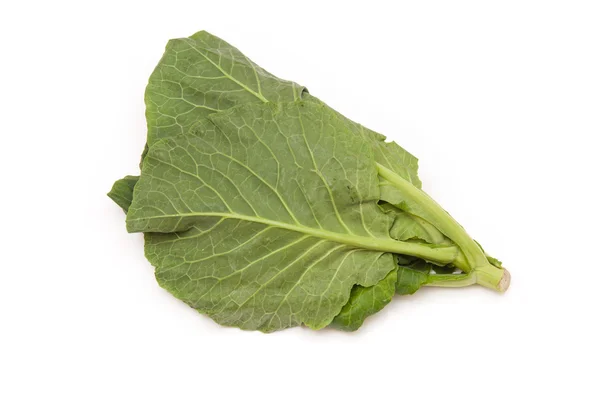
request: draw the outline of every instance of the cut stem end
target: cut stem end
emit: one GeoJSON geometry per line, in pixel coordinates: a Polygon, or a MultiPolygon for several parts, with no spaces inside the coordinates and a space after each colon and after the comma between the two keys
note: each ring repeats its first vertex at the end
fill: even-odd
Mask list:
{"type": "Polygon", "coordinates": [[[476,279],[476,283],[494,290],[501,293],[505,292],[509,288],[511,280],[511,276],[508,270],[496,267],[488,264],[488,265],[478,268],[473,269],[476,279]]]}

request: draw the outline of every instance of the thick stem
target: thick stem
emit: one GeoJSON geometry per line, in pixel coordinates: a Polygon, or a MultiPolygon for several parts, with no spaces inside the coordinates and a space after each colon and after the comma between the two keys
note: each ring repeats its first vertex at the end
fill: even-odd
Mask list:
{"type": "Polygon", "coordinates": [[[405,204],[408,212],[424,219],[435,227],[458,246],[461,250],[454,264],[468,274],[469,278],[453,278],[445,281],[438,278],[432,284],[447,286],[454,285],[465,285],[477,283],[501,292],[505,291],[510,283],[510,274],[504,269],[491,265],[480,247],[467,233],[462,226],[443,209],[439,204],[423,191],[419,189],[391,170],[377,163],[378,172],[380,176],[401,193],[402,197],[408,200],[405,204]]]}
{"type": "Polygon", "coordinates": [[[429,276],[426,284],[427,286],[448,287],[463,287],[472,285],[476,283],[476,279],[474,273],[468,273],[466,274],[435,274],[429,276]]]}
{"type": "Polygon", "coordinates": [[[379,175],[400,191],[403,196],[412,201],[405,206],[409,208],[409,211],[424,219],[439,229],[442,233],[453,241],[461,248],[468,263],[468,265],[472,267],[487,260],[483,252],[480,248],[470,237],[459,223],[455,220],[436,202],[431,197],[391,170],[377,163],[377,166],[379,175]]]}
{"type": "Polygon", "coordinates": [[[511,276],[508,270],[496,267],[490,264],[487,266],[475,268],[473,272],[476,278],[476,282],[481,285],[492,289],[502,293],[506,291],[510,286],[511,276]]]}
{"type": "Polygon", "coordinates": [[[474,269],[470,272],[465,274],[435,274],[429,276],[426,285],[440,287],[464,287],[477,284],[487,287],[499,292],[503,292],[507,290],[510,284],[510,273],[506,270],[489,265],[483,267],[474,269]]]}

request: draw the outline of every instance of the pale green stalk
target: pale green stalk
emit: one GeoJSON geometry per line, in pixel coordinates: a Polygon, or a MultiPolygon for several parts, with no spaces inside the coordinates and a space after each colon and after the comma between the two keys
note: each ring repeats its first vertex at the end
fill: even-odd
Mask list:
{"type": "Polygon", "coordinates": [[[428,281],[428,285],[453,287],[466,286],[477,283],[483,286],[502,292],[506,290],[510,283],[510,274],[506,269],[497,267],[489,263],[483,251],[458,222],[451,217],[439,204],[423,191],[419,189],[391,170],[378,163],[377,166],[379,175],[400,191],[409,200],[418,205],[423,214],[427,216],[426,220],[437,228],[460,248],[462,254],[457,257],[456,266],[463,270],[466,274],[458,275],[432,275],[428,281]]]}

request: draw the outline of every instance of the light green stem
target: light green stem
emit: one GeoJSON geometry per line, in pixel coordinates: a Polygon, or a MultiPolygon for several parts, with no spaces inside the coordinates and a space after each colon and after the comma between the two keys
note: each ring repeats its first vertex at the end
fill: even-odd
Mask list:
{"type": "Polygon", "coordinates": [[[430,275],[427,280],[426,285],[430,286],[447,287],[463,287],[472,285],[477,283],[475,275],[472,273],[465,274],[438,274],[430,275]]]}
{"type": "Polygon", "coordinates": [[[463,287],[475,284],[479,284],[497,291],[502,292],[506,291],[510,285],[510,274],[507,269],[493,267],[493,268],[486,267],[482,268],[474,269],[470,272],[466,274],[447,274],[439,274],[429,275],[426,285],[430,286],[445,287],[463,287]]]}
{"type": "Polygon", "coordinates": [[[461,251],[454,263],[458,267],[466,273],[467,278],[459,275],[455,278],[443,280],[435,279],[440,286],[467,285],[477,283],[495,290],[502,291],[506,290],[510,282],[510,274],[504,269],[491,265],[483,251],[458,222],[453,218],[436,202],[428,195],[397,174],[381,164],[377,164],[379,175],[400,192],[405,199],[410,200],[406,211],[422,218],[434,226],[457,245],[461,251]]]}

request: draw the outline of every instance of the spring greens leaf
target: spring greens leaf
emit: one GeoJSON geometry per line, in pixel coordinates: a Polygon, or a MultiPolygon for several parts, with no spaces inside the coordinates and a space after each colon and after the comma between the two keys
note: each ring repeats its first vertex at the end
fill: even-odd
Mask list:
{"type": "Polygon", "coordinates": [[[147,141],[140,164],[142,177],[127,176],[114,184],[108,196],[126,212],[129,232],[144,232],[146,256],[155,267],[158,283],[183,301],[222,324],[267,332],[303,324],[316,329],[329,325],[344,330],[357,330],[368,317],[388,304],[395,293],[410,295],[424,285],[458,287],[477,283],[503,292],[509,286],[510,276],[498,260],[488,255],[444,209],[420,189],[417,159],[395,143],[339,114],[298,84],[274,77],[226,42],[202,30],[188,38],[170,40],[146,88],[147,141]]]}
{"type": "Polygon", "coordinates": [[[384,308],[392,299],[396,291],[396,284],[398,276],[398,268],[395,268],[386,275],[383,279],[372,286],[368,287],[357,285],[353,287],[349,301],[345,305],[339,314],[335,317],[330,326],[341,330],[350,331],[354,331],[361,327],[367,317],[374,314],[384,308]]]}
{"type": "Polygon", "coordinates": [[[353,285],[373,286],[395,268],[392,252],[432,258],[439,262],[451,262],[456,255],[455,247],[408,243],[394,240],[388,235],[394,220],[379,207],[379,185],[372,150],[355,124],[340,118],[328,108],[315,103],[298,102],[278,105],[250,104],[210,116],[196,125],[192,133],[161,141],[150,147],[127,217],[127,228],[133,232],[174,232],[170,235],[148,236],[146,255],[155,266],[158,282],[179,298],[222,324],[269,331],[302,324],[317,329],[329,324],[348,300],[353,285]]]}
{"type": "MultiPolygon", "coordinates": [[[[236,48],[223,40],[205,31],[201,31],[188,38],[174,39],[168,42],[163,56],[150,77],[145,96],[147,126],[148,124],[147,145],[142,156],[143,161],[149,145],[160,139],[168,138],[188,131],[198,120],[211,114],[227,110],[238,105],[250,103],[278,103],[302,99],[323,104],[320,100],[309,94],[306,88],[293,82],[280,79],[258,66],[236,48]]],[[[358,125],[364,137],[369,138],[375,151],[375,160],[393,170],[416,186],[422,187],[417,173],[418,159],[395,143],[385,143],[385,136],[358,125]]],[[[132,201],[134,176],[128,176],[121,182],[117,181],[113,190],[117,189],[118,193],[111,191],[108,195],[122,207],[132,201]]]]}
{"type": "MultiPolygon", "coordinates": [[[[322,102],[308,94],[304,88],[297,84],[281,80],[264,71],[231,45],[205,32],[200,32],[187,39],[178,39],[170,41],[163,57],[151,77],[146,93],[148,128],[148,143],[152,143],[157,139],[170,137],[184,132],[200,118],[215,112],[225,110],[239,104],[270,101],[275,102],[303,97],[309,101],[322,102]],[[222,82],[228,82],[228,88],[233,88],[224,96],[214,97],[214,82],[219,75],[222,82]],[[167,117],[171,118],[176,124],[166,123],[167,117]],[[227,74],[225,70],[236,71],[236,74],[227,74]],[[205,107],[207,98],[212,106],[205,107]],[[206,70],[212,75],[208,80],[206,70]],[[194,96],[183,96],[191,92],[194,96]],[[240,86],[246,89],[240,91],[240,86]],[[249,67],[253,73],[249,74],[249,67]],[[220,57],[214,58],[217,53],[220,57]]],[[[361,126],[357,125],[363,135],[373,143],[375,157],[385,165],[395,170],[415,184],[421,186],[417,174],[417,159],[394,143],[385,143],[385,137],[361,126]],[[389,163],[391,159],[402,160],[402,163],[389,163]]],[[[121,181],[117,181],[109,194],[126,211],[133,198],[133,188],[136,181],[135,177],[128,176],[121,181]]]]}
{"type": "Polygon", "coordinates": [[[226,110],[237,105],[254,102],[286,102],[300,99],[305,89],[297,84],[277,78],[251,61],[235,47],[205,31],[201,31],[188,38],[174,39],[168,42],[164,55],[150,77],[145,96],[146,116],[148,123],[148,144],[152,145],[156,140],[187,132],[190,127],[200,119],[216,112],[226,110]]]}
{"type": "Polygon", "coordinates": [[[133,192],[135,185],[138,181],[139,177],[127,175],[123,178],[116,181],[108,194],[109,197],[127,213],[133,199],[133,192]]]}

